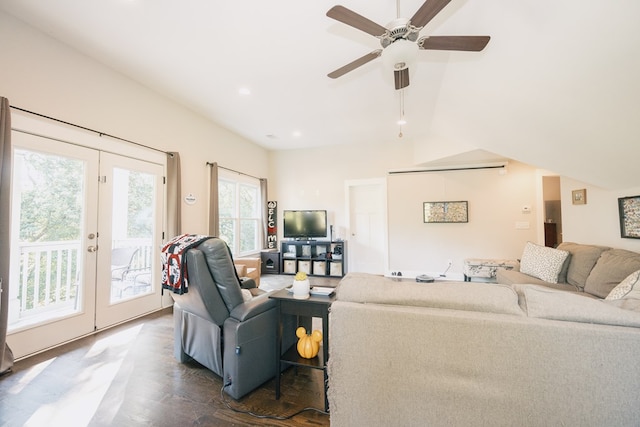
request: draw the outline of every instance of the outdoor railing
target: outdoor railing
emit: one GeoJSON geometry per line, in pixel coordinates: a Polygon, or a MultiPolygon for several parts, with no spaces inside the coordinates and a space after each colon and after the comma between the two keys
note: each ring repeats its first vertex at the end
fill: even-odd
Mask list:
{"type": "Polygon", "coordinates": [[[53,308],[57,309],[63,306],[75,305],[79,275],[79,265],[78,258],[80,247],[80,241],[59,241],[49,242],[23,243],[19,244],[20,253],[19,286],[18,298],[20,302],[20,311],[23,315],[27,312],[42,311],[53,308]]]}
{"type": "MultiPolygon", "coordinates": [[[[79,258],[81,246],[79,241],[56,241],[52,242],[19,243],[19,272],[17,298],[20,302],[20,317],[30,316],[44,312],[75,307],[78,294],[78,284],[81,279],[79,258]]],[[[135,247],[139,249],[131,265],[131,270],[139,272],[146,271],[151,271],[153,251],[148,239],[128,239],[113,242],[113,247],[135,247]]]]}

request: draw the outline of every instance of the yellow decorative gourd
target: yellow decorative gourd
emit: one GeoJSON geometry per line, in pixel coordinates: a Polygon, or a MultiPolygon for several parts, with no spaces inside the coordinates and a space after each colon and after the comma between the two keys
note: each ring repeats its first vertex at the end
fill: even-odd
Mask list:
{"type": "Polygon", "coordinates": [[[319,350],[319,344],[322,340],[323,336],[321,332],[317,330],[313,331],[312,334],[307,334],[305,327],[298,327],[296,331],[296,335],[299,339],[297,346],[298,352],[301,357],[308,359],[314,358],[318,354],[319,350]]]}

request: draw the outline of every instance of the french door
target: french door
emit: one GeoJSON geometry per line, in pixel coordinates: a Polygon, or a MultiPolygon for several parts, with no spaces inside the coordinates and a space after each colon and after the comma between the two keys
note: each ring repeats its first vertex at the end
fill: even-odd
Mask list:
{"type": "Polygon", "coordinates": [[[161,245],[163,192],[162,188],[163,166],[109,153],[101,153],[100,157],[99,200],[100,212],[98,216],[99,244],[97,252],[97,273],[96,328],[101,329],[140,314],[149,312],[161,307],[161,292],[158,263],[160,258],[158,252],[161,245]]]}
{"type": "Polygon", "coordinates": [[[161,292],[157,278],[163,206],[162,165],[151,163],[39,136],[13,131],[14,169],[12,184],[12,242],[9,296],[9,320],[7,340],[17,359],[154,310],[161,308],[161,292]]]}

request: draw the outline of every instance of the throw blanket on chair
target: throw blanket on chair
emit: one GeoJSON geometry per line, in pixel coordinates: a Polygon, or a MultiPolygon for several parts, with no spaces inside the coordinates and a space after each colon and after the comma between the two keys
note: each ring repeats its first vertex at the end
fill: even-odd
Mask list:
{"type": "Polygon", "coordinates": [[[198,245],[209,238],[211,236],[202,235],[184,234],[175,237],[163,246],[161,253],[162,269],[162,288],[170,290],[178,294],[183,294],[188,292],[188,278],[185,255],[187,250],[198,245]]]}

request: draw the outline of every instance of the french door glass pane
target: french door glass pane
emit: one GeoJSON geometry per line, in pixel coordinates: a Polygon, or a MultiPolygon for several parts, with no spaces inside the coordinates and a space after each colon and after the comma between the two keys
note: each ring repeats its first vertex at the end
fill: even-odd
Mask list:
{"type": "Polygon", "coordinates": [[[111,302],[116,302],[123,299],[138,295],[152,293],[154,289],[152,278],[152,247],[154,227],[155,185],[155,177],[151,174],[115,167],[113,172],[112,250],[111,255],[111,302]]]}
{"type": "Polygon", "coordinates": [[[85,161],[56,155],[15,148],[14,153],[13,205],[12,227],[13,233],[12,253],[11,270],[10,328],[46,321],[82,310],[79,283],[81,279],[82,261],[80,251],[83,228],[85,183],[85,161]]]}

